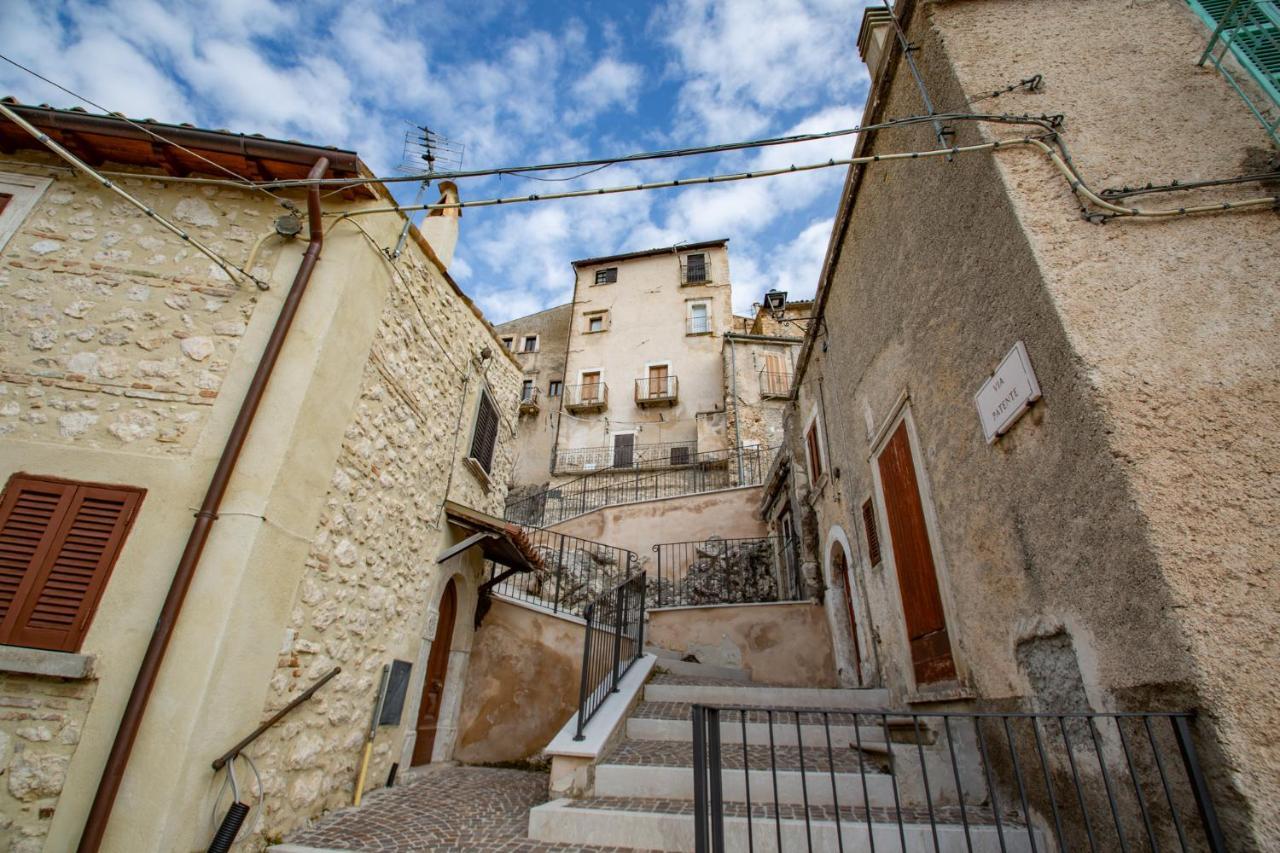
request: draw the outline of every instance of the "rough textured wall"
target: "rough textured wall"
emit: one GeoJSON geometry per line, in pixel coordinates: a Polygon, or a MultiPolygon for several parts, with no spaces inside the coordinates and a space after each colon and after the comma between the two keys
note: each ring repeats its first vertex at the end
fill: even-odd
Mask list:
{"type": "Polygon", "coordinates": [[[496,598],[475,636],[462,705],[455,759],[471,763],[494,763],[536,758],[577,709],[584,628],[580,621],[548,615],[496,598]]]}
{"type": "MultiPolygon", "coordinates": [[[[500,354],[490,360],[483,372],[468,367],[468,358],[494,342],[487,329],[468,309],[430,263],[411,250],[401,260],[364,373],[359,402],[343,442],[297,596],[264,717],[332,667],[341,665],[343,673],[254,746],[253,755],[263,770],[269,800],[258,837],[278,837],[324,810],[350,805],[359,756],[382,666],[394,658],[417,661],[431,592],[443,577],[435,557],[448,543],[442,512],[444,497],[499,516],[513,454],[513,426],[520,372],[500,354]],[[490,491],[460,460],[467,453],[482,375],[503,415],[490,491]]],[[[382,729],[376,744],[368,779],[380,783],[398,757],[402,730],[382,729]]],[[[468,637],[472,614],[460,596],[457,626],[468,637]]],[[[412,694],[406,703],[404,726],[412,729],[411,708],[412,694]]]]}
{"type": "Polygon", "coordinates": [[[724,392],[727,401],[725,434],[731,447],[736,443],[746,446],[779,447],[784,439],[783,414],[788,404],[786,396],[790,389],[793,366],[799,343],[791,344],[781,341],[738,340],[726,338],[723,356],[724,392]],[[783,372],[771,375],[766,373],[768,355],[774,355],[783,372]]]}
{"type": "Polygon", "coordinates": [[[544,487],[550,477],[552,448],[562,395],[549,396],[549,388],[552,381],[564,383],[567,341],[572,313],[572,304],[566,304],[495,326],[498,336],[512,336],[515,356],[523,371],[523,380],[532,379],[538,392],[537,412],[520,414],[517,425],[516,456],[511,475],[512,491],[528,491],[532,486],[544,487]],[[525,335],[538,335],[538,351],[534,353],[521,352],[525,335]]]}
{"type": "Polygon", "coordinates": [[[91,705],[97,682],[93,680],[79,681],[6,673],[0,675],[0,781],[0,842],[11,853],[38,853],[45,849],[45,837],[62,790],[71,758],[79,742],[83,723],[91,705]]]}
{"type": "Polygon", "coordinates": [[[803,687],[836,687],[837,683],[830,632],[822,606],[808,602],[671,608],[650,611],[646,640],[651,645],[693,655],[702,663],[745,669],[754,682],[803,687]]]}
{"type": "MultiPolygon", "coordinates": [[[[5,165],[0,169],[55,178],[21,228],[5,247],[0,265],[0,436],[171,454],[188,454],[202,430],[237,346],[259,299],[253,284],[236,286],[221,269],[105,188],[62,172],[5,165]]],[[[279,242],[272,225],[278,207],[265,195],[208,187],[193,191],[140,179],[123,179],[122,186],[231,260],[244,265],[256,245],[255,275],[266,277],[279,242]]]]}
{"type": "Polygon", "coordinates": [[[552,526],[554,531],[630,550],[636,554],[641,566],[651,573],[655,571],[655,556],[651,546],[661,543],[705,540],[712,537],[729,538],[749,538],[767,535],[765,525],[754,514],[760,500],[761,488],[755,486],[606,507],[552,526]]]}

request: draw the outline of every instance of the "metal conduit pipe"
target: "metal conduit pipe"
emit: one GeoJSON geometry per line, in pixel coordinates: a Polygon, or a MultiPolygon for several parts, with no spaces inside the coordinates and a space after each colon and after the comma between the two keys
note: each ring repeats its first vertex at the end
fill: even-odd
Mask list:
{"type": "MultiPolygon", "coordinates": [[[[321,251],[323,239],[319,185],[312,185],[308,191],[309,242],[223,449],[190,533],[138,672],[98,785],[77,849],[81,853],[96,853],[102,841],[148,702],[185,599],[237,461],[321,251]]],[[[309,172],[310,179],[322,178],[330,166],[328,158],[320,157],[309,172]]]]}

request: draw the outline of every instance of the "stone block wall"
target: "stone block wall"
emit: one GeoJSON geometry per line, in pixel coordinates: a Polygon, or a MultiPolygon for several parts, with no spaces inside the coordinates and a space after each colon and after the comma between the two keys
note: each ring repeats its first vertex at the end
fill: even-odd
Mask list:
{"type": "MultiPolygon", "coordinates": [[[[189,454],[217,397],[230,362],[258,302],[258,292],[252,284],[237,285],[209,259],[147,219],[141,211],[85,179],[41,168],[6,165],[3,169],[53,176],[53,181],[0,258],[0,436],[179,455],[189,454]]],[[[277,207],[266,195],[209,187],[178,193],[156,181],[124,179],[120,185],[229,259],[244,265],[254,254],[255,275],[265,279],[280,245],[272,227],[277,207]]]]}
{"type": "Polygon", "coordinates": [[[0,846],[14,853],[39,853],[45,848],[45,838],[54,815],[72,757],[80,740],[81,731],[98,683],[93,680],[76,681],[29,675],[0,673],[0,846]]]}
{"type": "MultiPolygon", "coordinates": [[[[322,812],[351,805],[358,765],[382,666],[395,658],[416,662],[429,602],[441,574],[435,557],[448,544],[442,508],[445,497],[500,517],[506,483],[515,453],[513,434],[520,380],[520,370],[502,353],[487,328],[431,264],[410,247],[394,279],[380,326],[364,369],[360,394],[334,469],[320,522],[315,531],[263,715],[268,716],[336,665],[344,671],[249,750],[263,774],[267,803],[257,835],[241,843],[249,846],[279,838],[322,812]],[[488,387],[502,414],[498,447],[488,490],[460,460],[467,454],[481,383],[488,387]],[[483,367],[469,362],[486,345],[496,352],[483,367]]],[[[379,785],[399,756],[404,731],[412,726],[407,702],[402,729],[380,729],[368,777],[379,785]]],[[[459,611],[457,624],[469,626],[472,613],[459,611]]]]}

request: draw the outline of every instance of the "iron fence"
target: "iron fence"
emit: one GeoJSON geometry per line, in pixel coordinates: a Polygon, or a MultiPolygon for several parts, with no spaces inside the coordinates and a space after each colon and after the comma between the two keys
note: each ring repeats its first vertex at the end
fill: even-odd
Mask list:
{"type": "Polygon", "coordinates": [[[547,527],[581,514],[617,504],[682,496],[735,487],[761,484],[774,454],[771,448],[755,446],[696,454],[687,463],[652,472],[629,469],[609,468],[587,474],[562,485],[507,504],[503,515],[508,520],[535,527],[547,527]]]}
{"type": "Polygon", "coordinates": [[[608,404],[608,388],[607,383],[601,381],[581,384],[564,385],[563,390],[565,407],[571,410],[581,410],[601,408],[606,408],[608,404]]]}
{"type": "Polygon", "coordinates": [[[634,444],[631,449],[631,466],[618,466],[618,448],[610,446],[569,449],[555,453],[555,473],[587,472],[614,467],[626,467],[648,469],[690,464],[697,451],[697,441],[634,444]]]}
{"type": "Polygon", "coordinates": [[[695,846],[697,851],[838,849],[1054,851],[1077,850],[1226,850],[1223,837],[1195,748],[1189,713],[992,713],[768,709],[693,706],[695,846]]]}
{"type": "Polygon", "coordinates": [[[575,740],[582,741],[584,728],[611,693],[618,693],[620,681],[634,663],[643,653],[643,632],[645,601],[645,574],[638,572],[600,595],[585,608],[584,618],[586,622],[575,740]]]}
{"type": "Polygon", "coordinates": [[[680,280],[682,285],[711,283],[711,271],[709,257],[705,254],[693,254],[681,257],[681,271],[680,280]]]}
{"type": "Polygon", "coordinates": [[[656,571],[650,581],[653,606],[685,606],[803,600],[806,594],[793,544],[779,536],[770,537],[726,539],[718,538],[696,541],[655,544],[652,549],[656,555],[656,571]]]}
{"type": "Polygon", "coordinates": [[[634,399],[637,405],[658,404],[674,404],[678,398],[678,377],[671,375],[663,375],[635,379],[634,399]]]}
{"type": "MultiPolygon", "coordinates": [[[[586,607],[605,590],[610,590],[638,569],[638,557],[629,550],[539,528],[521,525],[524,533],[541,559],[541,565],[536,571],[511,574],[492,587],[492,592],[509,599],[539,605],[557,613],[563,612],[584,618],[586,607]]],[[[490,581],[507,571],[505,567],[489,562],[486,567],[490,581]]]]}

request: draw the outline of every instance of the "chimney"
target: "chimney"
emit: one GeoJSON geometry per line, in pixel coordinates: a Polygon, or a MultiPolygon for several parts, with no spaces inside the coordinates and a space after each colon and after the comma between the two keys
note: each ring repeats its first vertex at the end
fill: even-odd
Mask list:
{"type": "Polygon", "coordinates": [[[887,5],[871,6],[865,9],[858,37],[858,47],[860,55],[867,66],[874,87],[877,78],[881,60],[885,53],[891,35],[892,23],[891,13],[887,5]]]}
{"type": "MultiPolygon", "coordinates": [[[[450,266],[458,238],[459,222],[462,212],[460,208],[438,210],[431,210],[420,226],[420,231],[440,260],[446,267],[450,266]]],[[[441,194],[436,203],[455,203],[459,201],[457,185],[450,181],[442,181],[438,184],[441,194]]]]}

